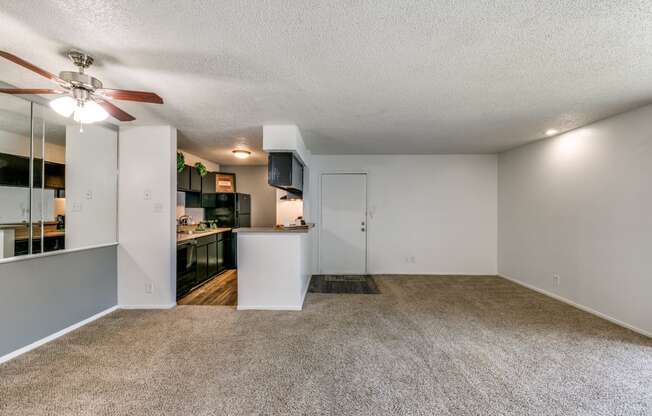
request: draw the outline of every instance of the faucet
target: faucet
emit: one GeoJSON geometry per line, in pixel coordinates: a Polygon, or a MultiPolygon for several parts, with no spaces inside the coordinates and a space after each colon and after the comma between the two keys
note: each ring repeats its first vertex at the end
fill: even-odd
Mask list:
{"type": "Polygon", "coordinates": [[[181,215],[177,220],[179,225],[190,225],[192,222],[192,217],[188,215],[181,215]]]}

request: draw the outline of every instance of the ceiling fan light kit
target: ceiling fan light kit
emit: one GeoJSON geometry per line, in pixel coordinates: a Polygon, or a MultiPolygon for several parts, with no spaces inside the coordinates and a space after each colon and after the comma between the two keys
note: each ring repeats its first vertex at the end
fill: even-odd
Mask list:
{"type": "Polygon", "coordinates": [[[58,84],[59,89],[0,89],[2,93],[19,95],[24,94],[66,94],[49,102],[51,108],[65,118],[72,116],[75,121],[83,125],[105,120],[110,115],[120,121],[133,121],[135,118],[107,100],[120,100],[159,104],[163,104],[163,100],[156,93],[104,88],[102,82],[98,79],[85,73],[86,69],[92,65],[94,61],[93,57],[82,52],[73,50],[69,52],[68,56],[79,71],[63,71],[57,76],[42,69],[14,55],[4,51],[0,51],[0,56],[44,77],[58,84]]]}

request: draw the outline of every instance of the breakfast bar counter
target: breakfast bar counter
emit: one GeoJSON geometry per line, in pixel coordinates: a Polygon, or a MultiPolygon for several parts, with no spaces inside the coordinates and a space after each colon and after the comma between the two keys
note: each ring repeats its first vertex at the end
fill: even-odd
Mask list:
{"type": "Polygon", "coordinates": [[[277,310],[301,310],[311,277],[310,269],[311,259],[310,240],[312,236],[312,229],[282,229],[270,227],[268,228],[241,228],[233,230],[237,238],[238,280],[238,309],[277,310]]]}

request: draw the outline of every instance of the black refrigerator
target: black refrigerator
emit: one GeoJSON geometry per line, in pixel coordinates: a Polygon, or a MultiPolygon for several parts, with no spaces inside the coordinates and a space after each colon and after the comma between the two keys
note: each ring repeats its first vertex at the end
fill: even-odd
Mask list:
{"type": "Polygon", "coordinates": [[[223,227],[235,228],[246,227],[251,227],[251,197],[249,194],[237,193],[213,193],[215,194],[203,195],[204,206],[210,206],[210,208],[205,208],[205,220],[210,221],[217,221],[218,226],[223,227]]]}

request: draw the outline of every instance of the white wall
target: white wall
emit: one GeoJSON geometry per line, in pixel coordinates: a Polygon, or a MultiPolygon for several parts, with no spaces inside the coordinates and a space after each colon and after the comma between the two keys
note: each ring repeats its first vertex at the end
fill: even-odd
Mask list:
{"type": "Polygon", "coordinates": [[[177,136],[176,129],[168,126],[121,127],[120,134],[119,239],[118,262],[118,303],[123,307],[164,308],[173,306],[176,302],[176,234],[175,219],[176,197],[176,154],[177,136]]]}
{"type": "MultiPolygon", "coordinates": [[[[322,173],[367,173],[367,205],[368,209],[367,238],[368,272],[395,274],[496,274],[497,230],[497,159],[495,155],[359,155],[337,156],[312,155],[312,173],[310,178],[312,221],[320,223],[320,178],[322,173]]],[[[318,271],[318,239],[315,240],[313,253],[315,271],[318,271]]]]}
{"type": "MultiPolygon", "coordinates": [[[[28,157],[30,152],[30,139],[29,137],[6,131],[0,129],[0,153],[12,154],[13,155],[28,157]]],[[[65,146],[55,144],[48,142],[46,137],[45,150],[45,160],[57,163],[65,163],[65,146]]],[[[41,157],[41,141],[34,140],[37,147],[35,150],[35,157],[41,157]]]]}
{"type": "Polygon", "coordinates": [[[298,216],[303,216],[306,221],[311,222],[314,214],[311,203],[312,154],[306,146],[301,134],[300,129],[295,125],[265,125],[263,128],[263,150],[268,153],[273,152],[292,152],[303,164],[304,171],[303,184],[303,202],[290,205],[282,201],[277,198],[277,223],[282,224],[286,223],[288,219],[292,220],[298,216]],[[296,210],[298,208],[302,209],[300,213],[296,210]]]}
{"type": "Polygon", "coordinates": [[[221,166],[222,171],[236,174],[236,186],[237,192],[251,194],[251,212],[252,210],[251,223],[252,227],[263,227],[274,226],[276,223],[276,217],[277,189],[268,185],[268,166],[221,166]]]}
{"type": "Polygon", "coordinates": [[[288,192],[278,189],[276,191],[276,224],[280,224],[285,225],[294,223],[297,217],[305,215],[304,214],[303,204],[304,206],[304,200],[281,200],[280,198],[287,194],[288,192]]]}
{"type": "Polygon", "coordinates": [[[66,202],[65,206],[66,220],[66,248],[74,248],[117,242],[117,199],[118,131],[109,127],[95,124],[84,126],[84,132],[80,132],[78,126],[66,126],[66,202]]]}
{"type": "MultiPolygon", "coordinates": [[[[178,151],[184,154],[184,160],[186,165],[193,166],[198,162],[202,162],[208,171],[216,172],[220,171],[220,165],[216,163],[200,157],[179,148],[178,151]]],[[[176,163],[176,153],[175,155],[175,165],[176,163]]]]}
{"type": "Polygon", "coordinates": [[[652,105],[605,120],[551,139],[545,140],[501,154],[499,158],[499,274],[571,301],[629,325],[652,334],[652,203],[652,105]],[[553,283],[553,273],[560,276],[559,286],[553,283]]]}
{"type": "MultiPolygon", "coordinates": [[[[21,187],[8,187],[0,186],[0,224],[8,224],[25,222],[29,223],[30,207],[30,195],[29,188],[21,187]]],[[[35,223],[41,220],[46,221],[54,221],[54,190],[48,189],[41,190],[37,188],[32,190],[32,221],[35,223]],[[42,205],[41,198],[42,194],[44,198],[42,205]],[[41,213],[43,207],[43,215],[41,213]]]]}

